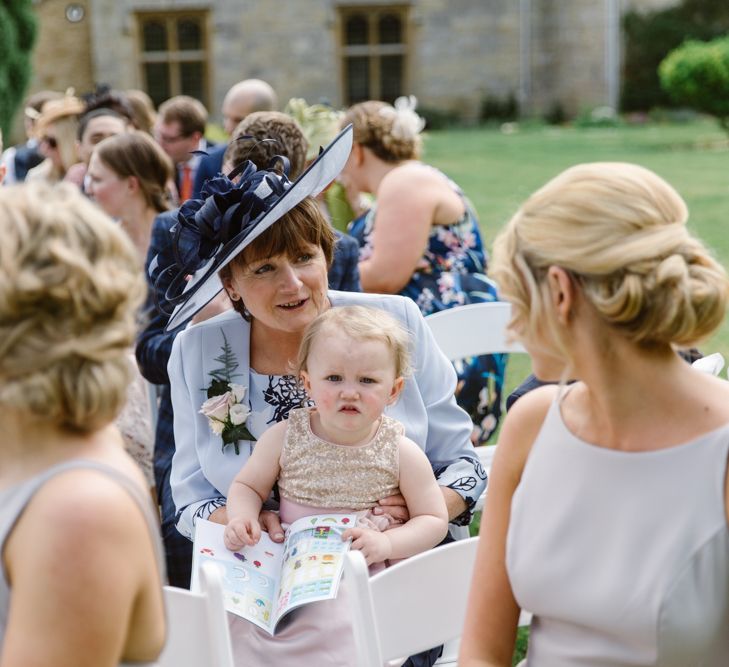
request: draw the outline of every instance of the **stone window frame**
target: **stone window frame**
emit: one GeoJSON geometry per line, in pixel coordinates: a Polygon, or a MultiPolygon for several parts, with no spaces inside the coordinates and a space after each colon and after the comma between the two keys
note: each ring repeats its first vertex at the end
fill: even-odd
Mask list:
{"type": "Polygon", "coordinates": [[[198,97],[207,109],[211,98],[211,41],[210,12],[206,9],[194,10],[142,11],[135,12],[135,18],[137,33],[139,75],[145,90],[151,97],[145,69],[146,64],[164,63],[168,66],[170,88],[169,97],[183,94],[180,66],[184,63],[202,63],[202,94],[198,97]],[[181,20],[197,20],[201,25],[202,49],[179,49],[177,26],[181,20]],[[145,51],[144,36],[144,23],[157,20],[166,26],[167,42],[167,49],[158,51],[145,51]]]}
{"type": "Polygon", "coordinates": [[[336,24],[335,37],[338,50],[338,59],[340,66],[340,87],[342,103],[346,106],[362,100],[350,98],[349,92],[347,59],[351,57],[368,57],[368,99],[383,99],[382,91],[381,56],[402,55],[401,89],[397,95],[389,95],[385,101],[392,102],[394,97],[408,93],[410,89],[410,63],[413,56],[413,41],[411,33],[412,4],[407,0],[398,3],[384,2],[380,0],[372,0],[368,2],[339,0],[336,10],[336,24]],[[387,44],[379,43],[377,36],[378,20],[385,15],[395,15],[400,19],[401,31],[401,42],[387,44]],[[350,45],[346,43],[346,27],[348,18],[359,14],[365,16],[368,22],[367,33],[367,44],[350,45]]]}

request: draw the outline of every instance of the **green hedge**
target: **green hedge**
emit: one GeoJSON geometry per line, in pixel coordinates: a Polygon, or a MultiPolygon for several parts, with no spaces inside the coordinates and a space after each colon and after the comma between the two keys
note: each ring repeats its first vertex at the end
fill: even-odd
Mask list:
{"type": "Polygon", "coordinates": [[[729,131],[729,36],[707,42],[689,40],[668,55],[659,66],[659,74],[661,85],[676,103],[716,116],[724,129],[729,131]]]}
{"type": "Polygon", "coordinates": [[[658,73],[659,64],[672,51],[688,39],[707,41],[721,36],[729,32],[729,3],[724,0],[685,0],[667,9],[645,12],[631,11],[624,14],[623,23],[625,42],[621,98],[622,111],[648,110],[657,107],[674,107],[676,103],[661,86],[658,73]]]}
{"type": "Polygon", "coordinates": [[[12,0],[0,4],[0,127],[5,135],[9,132],[11,123],[15,112],[21,103],[31,76],[31,56],[36,37],[37,27],[31,0],[12,0]]]}

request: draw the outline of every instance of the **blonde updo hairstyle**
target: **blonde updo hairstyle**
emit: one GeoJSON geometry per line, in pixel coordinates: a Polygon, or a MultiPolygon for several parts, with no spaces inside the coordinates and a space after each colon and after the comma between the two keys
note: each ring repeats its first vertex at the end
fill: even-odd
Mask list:
{"type": "Polygon", "coordinates": [[[410,334],[399,321],[383,310],[361,306],[342,306],[329,308],[317,317],[306,329],[301,342],[298,356],[297,373],[308,370],[307,364],[313,343],[320,336],[341,332],[356,342],[367,341],[379,341],[386,345],[392,352],[395,373],[395,377],[408,377],[412,372],[410,360],[410,334]]]}
{"type": "Polygon", "coordinates": [[[534,193],[521,207],[495,241],[492,272],[505,298],[514,305],[510,330],[521,340],[547,333],[564,359],[569,359],[568,347],[562,338],[551,309],[546,308],[550,298],[546,275],[550,265],[568,270],[599,317],[631,341],[645,346],[672,345],[682,347],[694,345],[713,333],[723,321],[729,296],[729,282],[724,270],[686,229],[688,208],[677,192],[665,181],[644,167],[625,163],[593,163],[571,167],[534,193]]]}
{"type": "Polygon", "coordinates": [[[393,163],[408,160],[419,159],[422,140],[418,130],[407,123],[400,122],[402,112],[397,110],[393,106],[381,101],[367,101],[353,105],[347,110],[341,122],[341,127],[345,127],[351,123],[353,127],[353,141],[368,148],[379,158],[388,163],[393,163]]]}
{"type": "Polygon", "coordinates": [[[123,231],[70,184],[50,186],[41,182],[0,188],[0,394],[0,405],[78,432],[92,432],[112,421],[126,400],[130,371],[128,353],[136,335],[136,315],[147,291],[135,249],[123,231]]]}

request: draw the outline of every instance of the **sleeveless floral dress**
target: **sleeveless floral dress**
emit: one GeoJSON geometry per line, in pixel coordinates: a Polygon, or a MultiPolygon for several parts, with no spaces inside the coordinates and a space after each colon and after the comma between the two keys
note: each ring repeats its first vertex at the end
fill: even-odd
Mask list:
{"type": "MultiPolygon", "coordinates": [[[[409,282],[399,293],[410,298],[416,302],[424,316],[457,306],[474,303],[498,301],[496,284],[486,276],[487,260],[474,210],[462,191],[453,181],[441,174],[464,202],[465,212],[462,218],[453,224],[432,226],[427,246],[409,282]]],[[[456,392],[457,403],[469,413],[473,422],[476,444],[484,444],[495,430],[502,412],[502,396],[507,355],[498,354],[468,358],[454,363],[459,380],[456,392]]],[[[373,253],[373,234],[377,204],[350,224],[348,231],[360,244],[360,261],[367,260],[373,253]]]]}

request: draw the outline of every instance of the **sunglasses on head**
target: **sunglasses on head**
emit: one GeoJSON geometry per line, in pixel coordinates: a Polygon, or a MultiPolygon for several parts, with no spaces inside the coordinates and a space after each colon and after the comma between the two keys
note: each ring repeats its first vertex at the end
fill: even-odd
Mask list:
{"type": "Polygon", "coordinates": [[[55,149],[58,147],[58,143],[56,138],[54,137],[44,136],[41,140],[42,143],[46,143],[51,149],[55,149]]]}

